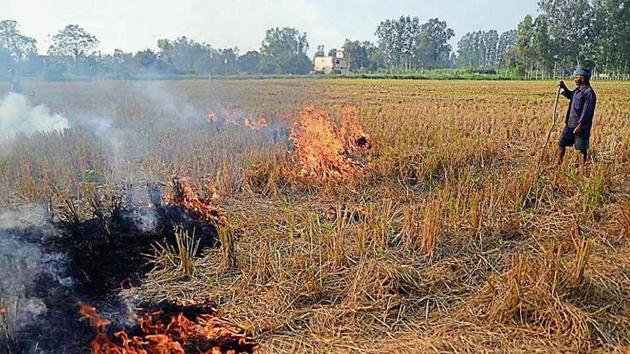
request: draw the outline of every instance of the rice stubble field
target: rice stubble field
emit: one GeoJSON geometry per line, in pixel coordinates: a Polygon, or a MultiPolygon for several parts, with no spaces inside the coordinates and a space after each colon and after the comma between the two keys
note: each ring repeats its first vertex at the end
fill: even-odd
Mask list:
{"type": "Polygon", "coordinates": [[[182,242],[146,256],[153,268],[139,282],[121,288],[120,297],[148,302],[212,303],[222,317],[242,327],[257,340],[261,352],[572,352],[626,352],[630,350],[630,155],[630,83],[594,82],[599,101],[591,138],[591,161],[581,169],[571,148],[563,166],[554,165],[555,142],[562,128],[568,100],[561,99],[558,121],[546,150],[542,150],[551,121],[556,89],[554,82],[343,80],[202,80],[194,81],[33,83],[31,100],[67,117],[74,128],[62,133],[39,134],[14,140],[0,152],[0,207],[7,209],[21,205],[46,204],[58,218],[70,209],[78,219],[114,211],[113,197],[121,188],[156,183],[171,193],[173,176],[185,177],[198,194],[223,211],[224,221],[215,225],[220,243],[196,256],[187,254],[182,242]],[[342,146],[345,168],[333,160],[305,168],[299,154],[322,143],[322,128],[341,136],[363,134],[361,148],[351,152],[352,141],[334,141],[320,149],[342,146]],[[207,118],[209,112],[229,112],[245,117],[266,117],[270,125],[251,128],[244,124],[217,123],[207,118]],[[327,128],[308,127],[315,120],[327,128]],[[291,128],[303,117],[301,130],[291,128]]]}

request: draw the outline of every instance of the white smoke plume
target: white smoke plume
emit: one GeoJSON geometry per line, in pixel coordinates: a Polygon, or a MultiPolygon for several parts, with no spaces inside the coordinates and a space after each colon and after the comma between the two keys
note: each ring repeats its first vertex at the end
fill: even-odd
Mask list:
{"type": "Polygon", "coordinates": [[[46,312],[46,307],[42,300],[30,294],[33,286],[42,274],[46,274],[59,283],[68,284],[69,279],[65,279],[60,275],[59,262],[63,262],[61,255],[49,253],[42,250],[38,242],[43,241],[39,238],[50,236],[42,207],[27,206],[18,211],[10,211],[4,210],[0,211],[0,273],[4,274],[0,279],[0,297],[8,310],[17,309],[17,318],[13,318],[18,328],[31,323],[39,316],[46,312]],[[24,232],[29,228],[37,228],[40,232],[35,233],[24,232]],[[37,239],[29,241],[25,234],[37,239]]]}
{"type": "Polygon", "coordinates": [[[47,133],[55,131],[62,131],[69,128],[68,120],[60,114],[53,114],[47,106],[43,105],[38,105],[34,106],[26,96],[15,93],[10,93],[0,101],[0,145],[18,135],[32,135],[38,133],[47,133]]]}

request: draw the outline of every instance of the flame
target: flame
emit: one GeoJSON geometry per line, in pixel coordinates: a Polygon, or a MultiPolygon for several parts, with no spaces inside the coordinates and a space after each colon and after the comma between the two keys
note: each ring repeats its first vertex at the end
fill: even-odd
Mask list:
{"type": "Polygon", "coordinates": [[[94,307],[81,304],[81,314],[87,317],[92,325],[97,329],[97,334],[91,344],[91,354],[186,354],[185,347],[189,346],[194,347],[195,352],[208,354],[223,353],[253,353],[257,348],[256,342],[252,337],[248,336],[242,328],[230,322],[211,315],[204,314],[197,317],[196,321],[192,321],[181,313],[170,317],[167,324],[160,319],[162,314],[158,312],[145,315],[138,323],[143,334],[131,337],[124,331],[115,332],[113,340],[107,335],[106,330],[110,322],[99,316],[94,307]],[[102,326],[103,322],[108,325],[102,326]]]}
{"type": "Polygon", "coordinates": [[[263,116],[261,116],[255,121],[251,118],[246,118],[244,121],[244,125],[252,129],[258,130],[268,125],[269,123],[269,119],[263,116]]]}
{"type": "Polygon", "coordinates": [[[212,111],[210,111],[207,115],[207,121],[210,123],[216,123],[218,118],[216,113],[212,111]]]}
{"type": "Polygon", "coordinates": [[[252,118],[246,118],[244,121],[244,125],[248,127],[253,129],[257,129],[254,122],[253,122],[252,118]]]}
{"type": "Polygon", "coordinates": [[[211,197],[209,197],[213,200],[217,200],[220,199],[219,191],[216,185],[213,183],[214,184],[210,184],[209,187],[211,193],[211,197]]]}
{"type": "Polygon", "coordinates": [[[89,320],[91,325],[96,328],[100,331],[102,331],[111,324],[111,322],[99,316],[96,311],[95,307],[90,306],[79,302],[80,310],[80,314],[85,317],[89,320]]]}
{"type": "Polygon", "coordinates": [[[267,126],[270,122],[270,121],[267,117],[263,116],[260,116],[256,122],[257,125],[262,127],[263,126],[267,126]]]}
{"type": "Polygon", "coordinates": [[[358,108],[351,106],[344,106],[341,110],[341,114],[340,133],[343,140],[345,151],[353,153],[365,151],[371,147],[369,136],[364,131],[361,123],[358,108]]]}
{"type": "Polygon", "coordinates": [[[294,161],[298,166],[297,176],[311,178],[321,181],[342,179],[355,174],[357,169],[356,164],[345,154],[344,141],[337,127],[326,112],[309,104],[299,113],[291,131],[290,138],[295,148],[294,161]]]}
{"type": "Polygon", "coordinates": [[[224,122],[228,122],[235,125],[241,126],[243,125],[252,129],[258,130],[270,124],[270,119],[265,116],[261,116],[256,119],[250,117],[244,118],[245,114],[240,110],[236,108],[223,107],[219,110],[222,112],[218,114],[212,110],[207,113],[206,120],[211,124],[219,123],[224,122]]]}
{"type": "Polygon", "coordinates": [[[172,205],[179,206],[187,210],[192,215],[205,219],[208,223],[220,225],[227,225],[227,219],[224,210],[221,208],[213,205],[210,201],[202,199],[189,183],[187,178],[183,178],[173,177],[173,193],[167,195],[166,198],[167,203],[172,205]]]}

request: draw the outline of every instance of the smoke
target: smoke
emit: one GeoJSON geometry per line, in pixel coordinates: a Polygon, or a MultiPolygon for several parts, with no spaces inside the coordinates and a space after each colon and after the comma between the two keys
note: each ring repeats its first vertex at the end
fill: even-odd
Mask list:
{"type": "Polygon", "coordinates": [[[68,112],[72,132],[78,131],[92,135],[101,150],[104,161],[108,168],[107,176],[110,181],[117,183],[137,180],[152,181],[153,177],[150,172],[140,167],[150,156],[155,157],[158,145],[166,140],[175,141],[180,137],[195,132],[195,128],[203,127],[207,124],[205,118],[207,110],[195,105],[185,93],[176,89],[170,88],[159,82],[133,83],[127,87],[129,97],[122,101],[111,100],[96,107],[88,104],[62,105],[64,112],[68,112]]]}
{"type": "Polygon", "coordinates": [[[23,95],[15,93],[10,93],[0,101],[0,144],[13,138],[18,135],[25,135],[29,136],[38,133],[46,133],[68,129],[69,125],[68,120],[59,114],[51,114],[50,109],[44,105],[33,106],[31,102],[23,95]]]}
{"type": "Polygon", "coordinates": [[[0,297],[3,301],[3,305],[7,308],[12,327],[14,327],[18,330],[37,319],[38,317],[46,312],[46,306],[40,298],[32,297],[29,293],[30,287],[35,283],[36,279],[41,272],[45,262],[40,249],[36,246],[8,236],[0,236],[0,272],[12,276],[4,276],[0,278],[0,297]]]}
{"type": "Polygon", "coordinates": [[[43,334],[56,331],[43,331],[50,321],[54,321],[56,314],[50,309],[52,294],[71,293],[73,282],[67,275],[67,261],[64,255],[46,250],[44,245],[48,240],[56,235],[56,230],[49,224],[43,207],[27,206],[14,211],[0,211],[0,276],[0,299],[6,315],[0,317],[0,328],[8,328],[21,343],[20,348],[12,348],[8,338],[0,332],[0,349],[19,350],[30,353],[43,334]]]}
{"type": "Polygon", "coordinates": [[[204,122],[206,112],[198,107],[196,107],[191,103],[189,98],[182,92],[167,88],[163,83],[157,82],[144,83],[140,94],[148,107],[156,107],[161,118],[159,122],[161,128],[171,128],[182,124],[191,125],[200,124],[204,122]]]}
{"type": "MultiPolygon", "coordinates": [[[[121,302],[117,295],[119,280],[143,272],[144,260],[136,257],[138,249],[145,250],[165,230],[172,230],[173,210],[161,210],[161,191],[153,184],[164,180],[171,164],[175,164],[182,154],[214,154],[205,161],[219,160],[224,153],[219,147],[236,149],[266,141],[265,131],[254,131],[244,127],[212,126],[205,120],[210,104],[196,96],[191,97],[179,88],[151,83],[133,86],[122,101],[102,99],[80,101],[74,97],[42,96],[37,100],[53,107],[54,113],[46,106],[33,104],[26,96],[12,93],[0,98],[0,156],[5,151],[13,156],[24,156],[24,152],[33,152],[72,166],[82,166],[71,171],[77,176],[93,182],[128,188],[126,199],[130,207],[116,223],[107,224],[114,236],[127,235],[110,244],[97,219],[86,221],[74,226],[81,237],[74,237],[71,231],[48,219],[44,209],[30,205],[22,209],[10,211],[0,209],[0,298],[7,310],[8,320],[17,334],[20,347],[26,353],[52,353],[75,352],[69,345],[91,338],[91,328],[86,335],[76,307],[79,298],[97,306],[102,313],[112,312],[111,318],[130,311],[120,310],[121,302]],[[72,154],[75,145],[94,152],[86,168],[74,161],[80,154],[72,154]],[[126,257],[132,250],[137,263],[117,261],[126,257]],[[88,289],[89,281],[104,284],[98,290],[88,289]],[[39,135],[68,130],[63,134],[39,135]],[[193,152],[180,146],[192,147],[193,152]],[[17,140],[28,135],[33,138],[17,140]]],[[[4,319],[0,315],[0,353],[3,353],[2,323],[4,319]]],[[[212,165],[208,164],[203,173],[211,173],[212,165]]]]}

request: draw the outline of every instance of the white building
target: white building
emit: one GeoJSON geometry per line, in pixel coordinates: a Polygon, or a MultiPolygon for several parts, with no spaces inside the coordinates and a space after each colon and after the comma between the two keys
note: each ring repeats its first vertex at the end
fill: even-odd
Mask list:
{"type": "Polygon", "coordinates": [[[332,73],[346,75],[349,73],[349,67],[348,63],[343,56],[343,52],[338,51],[335,57],[330,56],[316,57],[314,59],[314,72],[319,73],[330,74],[332,73]]]}

